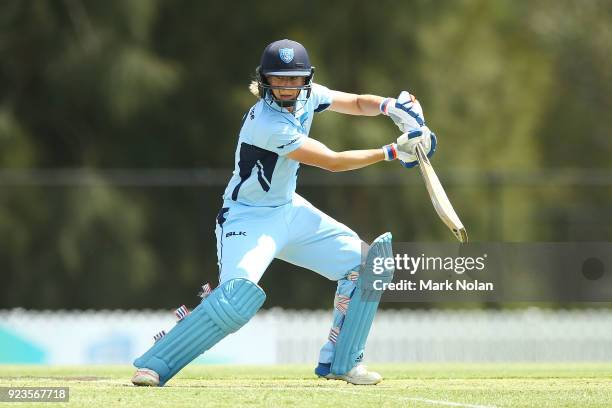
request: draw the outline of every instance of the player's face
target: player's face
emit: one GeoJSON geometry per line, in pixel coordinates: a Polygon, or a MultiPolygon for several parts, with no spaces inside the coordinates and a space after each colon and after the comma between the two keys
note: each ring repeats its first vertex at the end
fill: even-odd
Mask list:
{"type": "MultiPolygon", "coordinates": [[[[274,87],[294,87],[303,86],[305,83],[305,78],[300,76],[268,76],[267,78],[270,85],[274,87]]],[[[276,99],[283,100],[289,100],[296,99],[300,91],[296,89],[272,89],[273,94],[276,99]]]]}

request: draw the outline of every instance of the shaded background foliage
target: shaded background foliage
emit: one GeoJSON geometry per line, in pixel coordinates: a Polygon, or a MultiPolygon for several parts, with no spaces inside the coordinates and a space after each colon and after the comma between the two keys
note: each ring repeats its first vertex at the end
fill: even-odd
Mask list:
{"type": "MultiPolygon", "coordinates": [[[[395,96],[401,89],[409,89],[420,98],[430,125],[438,134],[441,144],[434,163],[474,240],[542,241],[611,240],[612,234],[610,153],[612,149],[612,2],[608,0],[515,2],[508,0],[409,1],[297,2],[271,6],[257,1],[230,7],[221,2],[140,0],[76,1],[5,0],[0,7],[0,307],[57,308],[156,308],[187,302],[203,281],[216,281],[214,222],[224,184],[229,178],[241,116],[256,100],[246,91],[263,47],[272,40],[289,37],[305,44],[317,69],[316,81],[337,90],[395,96]],[[200,183],[189,180],[151,185],[120,181],[108,175],[117,169],[132,169],[121,174],[173,174],[172,170],[216,170],[200,183]],[[52,182],[65,169],[78,169],[88,182],[52,182]]],[[[303,168],[298,191],[327,213],[352,227],[367,241],[384,230],[391,230],[397,240],[453,240],[432,211],[417,171],[406,172],[395,164],[382,164],[347,175],[303,168]]],[[[330,306],[334,285],[313,273],[276,260],[261,281],[269,296],[266,306],[319,308],[330,306]]],[[[395,126],[386,118],[363,118],[324,113],[313,124],[311,135],[335,149],[370,148],[387,143],[398,135],[395,126]]]]}

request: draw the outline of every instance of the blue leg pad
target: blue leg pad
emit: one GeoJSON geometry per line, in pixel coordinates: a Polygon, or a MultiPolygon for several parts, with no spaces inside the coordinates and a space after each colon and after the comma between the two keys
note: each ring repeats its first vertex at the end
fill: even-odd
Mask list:
{"type": "Polygon", "coordinates": [[[208,350],[226,336],[238,330],[250,320],[260,308],[264,302],[266,297],[264,291],[256,284],[246,279],[238,278],[227,281],[218,287],[170,331],[158,341],[144,354],[135,360],[134,365],[138,368],[148,368],[157,372],[160,378],[160,386],[162,386],[187,364],[204,352],[208,350]]]}
{"type": "Polygon", "coordinates": [[[331,367],[331,372],[336,375],[344,375],[362,360],[366,341],[376,312],[379,304],[382,291],[374,290],[373,281],[391,282],[395,268],[384,268],[383,272],[375,275],[373,271],[374,259],[379,258],[393,258],[391,233],[385,233],[375,239],[369,249],[365,263],[361,269],[355,290],[351,298],[345,318],[336,342],[334,358],[331,367]]]}

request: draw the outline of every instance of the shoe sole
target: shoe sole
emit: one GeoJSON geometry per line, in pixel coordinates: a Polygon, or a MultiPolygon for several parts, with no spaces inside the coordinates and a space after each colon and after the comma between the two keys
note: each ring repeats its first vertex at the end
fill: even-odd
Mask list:
{"type": "Polygon", "coordinates": [[[319,378],[323,378],[327,380],[337,380],[344,381],[349,384],[358,385],[375,385],[381,382],[382,378],[374,382],[370,381],[369,382],[356,380],[349,380],[347,377],[343,376],[336,376],[332,374],[329,374],[325,376],[318,376],[319,378]]]}
{"type": "Polygon", "coordinates": [[[134,376],[131,381],[136,386],[156,386],[159,384],[158,380],[151,376],[146,374],[139,374],[141,375],[134,376]]]}

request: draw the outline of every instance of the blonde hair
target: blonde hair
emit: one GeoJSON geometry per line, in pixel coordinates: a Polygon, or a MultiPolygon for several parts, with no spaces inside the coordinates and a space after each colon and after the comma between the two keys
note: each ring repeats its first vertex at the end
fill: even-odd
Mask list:
{"type": "Polygon", "coordinates": [[[260,95],[258,82],[254,80],[252,80],[249,85],[249,90],[255,97],[260,98],[261,98],[261,95],[260,95]]]}

